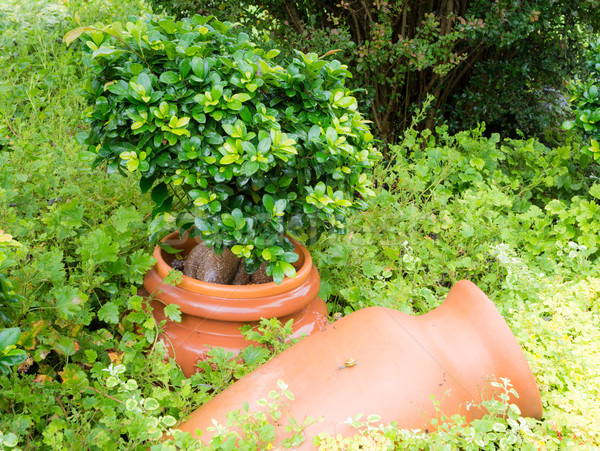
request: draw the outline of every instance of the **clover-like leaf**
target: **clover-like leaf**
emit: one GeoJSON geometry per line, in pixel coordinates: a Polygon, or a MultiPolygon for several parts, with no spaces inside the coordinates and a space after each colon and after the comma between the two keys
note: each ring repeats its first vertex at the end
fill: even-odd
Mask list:
{"type": "Polygon", "coordinates": [[[156,399],[152,398],[146,398],[144,401],[144,408],[149,411],[152,411],[157,409],[161,406],[160,405],[156,399]]]}

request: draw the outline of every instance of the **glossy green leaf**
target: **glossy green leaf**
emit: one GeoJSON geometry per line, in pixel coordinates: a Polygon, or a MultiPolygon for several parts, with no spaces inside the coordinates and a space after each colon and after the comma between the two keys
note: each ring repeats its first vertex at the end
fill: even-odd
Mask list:
{"type": "Polygon", "coordinates": [[[14,349],[7,352],[3,355],[0,356],[0,365],[11,366],[19,365],[27,359],[28,355],[24,350],[20,349],[14,349]]]}
{"type": "Polygon", "coordinates": [[[9,328],[0,330],[0,351],[9,346],[15,345],[17,344],[21,334],[20,328],[16,327],[12,327],[14,328],[9,328]]]}
{"type": "Polygon", "coordinates": [[[174,34],[177,30],[177,26],[172,20],[166,19],[165,20],[161,20],[159,23],[160,27],[165,31],[170,34],[174,34]]]}
{"type": "Polygon", "coordinates": [[[179,75],[176,73],[171,71],[167,71],[167,72],[162,73],[159,78],[159,80],[163,83],[170,84],[174,84],[180,81],[179,79],[179,75]]]}
{"type": "Polygon", "coordinates": [[[232,215],[226,213],[221,216],[223,224],[228,227],[233,228],[235,228],[235,221],[232,215]]]}
{"type": "Polygon", "coordinates": [[[151,199],[157,206],[161,206],[166,199],[169,198],[169,192],[167,187],[165,183],[160,183],[155,186],[151,193],[151,199]]]}
{"type": "Polygon", "coordinates": [[[101,56],[112,56],[119,55],[125,52],[123,51],[125,50],[110,48],[106,48],[102,47],[94,51],[92,55],[95,58],[101,56]]]}
{"type": "Polygon", "coordinates": [[[262,153],[264,153],[268,152],[271,147],[271,138],[267,137],[259,141],[257,150],[262,153]]]}
{"type": "Polygon", "coordinates": [[[137,77],[137,83],[141,85],[145,89],[146,95],[150,94],[152,91],[152,86],[151,81],[149,77],[146,73],[142,72],[137,77]]]}
{"type": "Polygon", "coordinates": [[[155,177],[141,177],[140,180],[140,189],[142,193],[143,194],[147,193],[153,185],[155,181],[155,177]]]}
{"type": "Polygon", "coordinates": [[[324,183],[320,182],[315,186],[314,193],[316,197],[319,198],[324,197],[326,189],[326,185],[324,183]]]}
{"type": "Polygon", "coordinates": [[[263,204],[267,210],[268,211],[270,212],[274,210],[275,202],[272,196],[265,194],[263,197],[263,204]]]}
{"type": "Polygon", "coordinates": [[[274,58],[280,54],[280,50],[276,49],[271,49],[273,50],[268,51],[265,56],[268,59],[274,58]]]}

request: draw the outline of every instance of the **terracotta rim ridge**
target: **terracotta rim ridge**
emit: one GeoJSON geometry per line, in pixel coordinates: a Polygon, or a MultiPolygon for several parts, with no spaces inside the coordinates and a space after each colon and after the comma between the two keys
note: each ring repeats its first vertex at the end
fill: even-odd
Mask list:
{"type": "Polygon", "coordinates": [[[155,269],[151,269],[146,275],[144,281],[144,285],[150,294],[158,288],[160,301],[165,304],[176,304],[180,306],[182,313],[214,320],[233,321],[259,321],[261,317],[269,318],[289,315],[301,309],[307,305],[307,299],[314,299],[318,294],[320,286],[320,277],[313,264],[309,277],[305,283],[295,286],[283,293],[256,297],[247,290],[247,285],[239,286],[238,297],[220,297],[194,292],[177,287],[166,285],[161,286],[163,280],[155,269]]]}
{"type": "MultiPolygon", "coordinates": [[[[302,252],[302,256],[304,260],[302,267],[297,270],[296,277],[292,279],[287,277],[278,286],[275,282],[253,285],[227,285],[215,284],[201,281],[182,274],[182,281],[176,286],[182,289],[193,292],[223,298],[238,299],[259,298],[283,293],[303,284],[307,281],[312,270],[312,258],[306,247],[293,238],[286,236],[289,241],[294,245],[296,251],[302,252]]],[[[165,278],[172,269],[163,258],[161,246],[156,246],[153,255],[156,261],[155,267],[160,277],[165,278]]],[[[163,238],[162,242],[179,238],[179,232],[175,231],[163,238]]]]}

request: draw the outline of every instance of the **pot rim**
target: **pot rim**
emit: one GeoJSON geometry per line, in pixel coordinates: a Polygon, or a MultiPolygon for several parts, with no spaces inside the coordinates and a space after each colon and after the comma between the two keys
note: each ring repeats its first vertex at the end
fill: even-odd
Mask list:
{"type": "MultiPolygon", "coordinates": [[[[296,240],[288,236],[286,236],[294,246],[297,252],[301,252],[304,261],[300,269],[298,269],[294,278],[285,277],[281,284],[278,285],[274,282],[252,285],[229,285],[204,282],[182,274],[182,280],[176,287],[189,291],[216,297],[233,299],[258,298],[280,294],[291,290],[305,283],[309,278],[313,265],[311,256],[306,247],[296,240]]],[[[163,257],[161,247],[157,245],[154,250],[153,255],[156,261],[155,268],[158,274],[161,278],[165,278],[172,269],[166,262],[163,257]]],[[[180,238],[179,232],[175,231],[163,238],[161,242],[177,240],[184,240],[187,238],[180,238]]]]}

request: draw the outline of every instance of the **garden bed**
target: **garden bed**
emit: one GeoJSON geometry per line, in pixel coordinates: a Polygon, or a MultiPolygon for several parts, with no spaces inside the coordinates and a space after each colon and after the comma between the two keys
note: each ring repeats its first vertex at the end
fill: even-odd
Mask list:
{"type": "MultiPolygon", "coordinates": [[[[216,348],[197,374],[187,379],[173,361],[166,360],[157,324],[137,293],[145,273],[153,264],[151,253],[155,241],[169,231],[168,218],[150,220],[151,198],[140,195],[136,178],[90,170],[90,152],[77,140],[84,108],[80,94],[84,70],[76,43],[67,48],[61,38],[78,24],[106,23],[141,12],[139,2],[30,1],[7,0],[0,7],[0,113],[0,228],[21,246],[0,247],[0,270],[12,283],[14,292],[23,297],[20,302],[0,305],[9,318],[0,327],[20,327],[21,335],[16,348],[26,351],[28,359],[0,377],[0,444],[23,449],[130,449],[161,448],[160,435],[233,382],[283,349],[292,328],[268,322],[258,331],[247,331],[249,338],[264,345],[249,348],[236,359],[216,348]]],[[[437,307],[455,281],[465,278],[474,282],[495,302],[524,350],[541,391],[544,410],[543,420],[522,419],[500,399],[489,403],[490,416],[470,426],[440,413],[436,433],[401,431],[378,423],[376,412],[348,412],[348,417],[356,417],[357,437],[319,439],[326,449],[337,449],[335,442],[421,449],[443,444],[471,450],[493,445],[527,449],[593,448],[600,446],[600,349],[598,258],[600,213],[595,173],[572,164],[581,154],[576,139],[550,148],[534,139],[501,141],[497,135],[486,136],[482,128],[451,135],[442,127],[434,135],[409,130],[373,173],[376,194],[365,211],[351,216],[345,237],[324,238],[310,249],[322,278],[321,296],[328,301],[330,312],[344,314],[368,306],[386,306],[417,315],[437,307]],[[377,427],[366,431],[366,422],[377,427]]],[[[234,447],[252,449],[269,446],[270,423],[252,413],[236,412],[230,417],[248,433],[234,447]]],[[[237,438],[232,430],[219,434],[211,449],[228,449],[226,443],[237,438]]],[[[272,387],[280,394],[274,410],[285,405],[285,388],[272,387]]],[[[178,437],[180,447],[190,449],[191,438],[178,437]]],[[[180,313],[175,307],[166,313],[175,321],[180,313]]]]}

